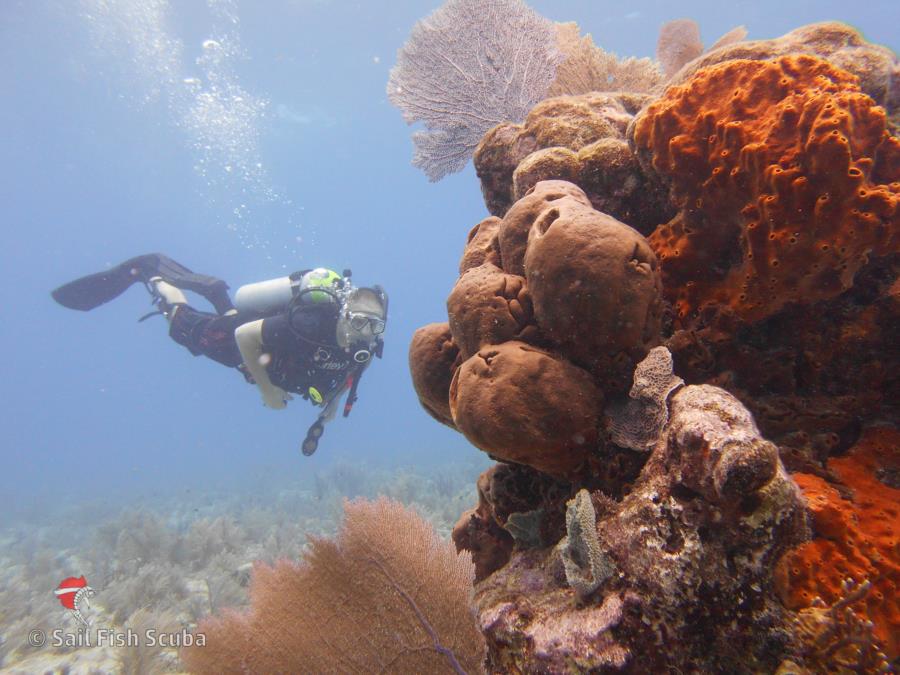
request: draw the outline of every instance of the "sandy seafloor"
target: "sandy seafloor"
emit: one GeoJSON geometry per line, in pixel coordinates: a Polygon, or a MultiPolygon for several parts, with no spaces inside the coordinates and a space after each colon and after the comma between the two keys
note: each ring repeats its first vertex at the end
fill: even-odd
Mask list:
{"type": "Polygon", "coordinates": [[[196,628],[199,619],[224,607],[246,607],[252,562],[300,557],[308,535],[330,536],[336,531],[345,498],[387,495],[415,508],[447,540],[457,517],[476,499],[475,480],[489,462],[474,456],[468,463],[448,463],[425,475],[420,468],[369,465],[340,458],[316,473],[298,477],[255,475],[241,490],[232,485],[201,492],[188,489],[168,494],[158,492],[131,499],[87,498],[43,507],[0,533],[0,673],[133,673],[180,672],[177,648],[161,646],[162,641],[176,642],[196,628]],[[53,589],[75,569],[96,592],[84,614],[91,622],[90,636],[81,640],[77,620],[54,598],[53,589]],[[34,647],[35,635],[44,635],[45,645],[34,647]],[[133,638],[139,646],[116,645],[133,638]],[[72,647],[65,640],[80,640],[72,647]],[[156,631],[149,640],[147,630],[156,631]]]}

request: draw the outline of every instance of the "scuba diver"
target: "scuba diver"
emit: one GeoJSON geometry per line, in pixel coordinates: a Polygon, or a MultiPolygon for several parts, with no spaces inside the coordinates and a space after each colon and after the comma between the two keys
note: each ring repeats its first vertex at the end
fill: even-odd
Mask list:
{"type": "Polygon", "coordinates": [[[196,273],[160,253],[134,257],[109,270],[79,278],[52,291],[52,297],[62,306],[86,312],[115,298],[136,282],[143,282],[157,309],[140,318],[139,322],[161,313],[169,322],[169,336],[196,356],[202,355],[240,371],[247,382],[257,385],[265,406],[282,410],[296,393],[321,409],[301,447],[307,457],[315,452],[326,423],[335,417],[343,393],[348,393],[342,416],[347,417],[356,399],[359,380],[374,355],[381,359],[389,298],[380,286],[354,287],[349,269],[340,274],[325,268],[298,271],[284,277],[243,285],[236,291],[233,304],[225,281],[196,273]],[[215,309],[215,313],[199,311],[189,305],[184,290],[195,292],[207,299],[215,309]]]}

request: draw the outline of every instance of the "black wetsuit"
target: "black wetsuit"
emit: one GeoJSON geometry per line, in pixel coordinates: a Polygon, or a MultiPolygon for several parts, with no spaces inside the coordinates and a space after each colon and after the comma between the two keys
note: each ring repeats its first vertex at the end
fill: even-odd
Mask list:
{"type": "Polygon", "coordinates": [[[338,309],[333,303],[309,304],[298,310],[267,316],[239,313],[225,316],[199,311],[187,305],[180,305],[171,321],[169,333],[173,340],[189,349],[193,355],[203,355],[227,366],[238,368],[244,363],[234,336],[236,328],[243,324],[263,318],[262,337],[264,350],[273,357],[266,370],[273,384],[287,391],[307,396],[310,387],[314,387],[324,396],[341,387],[354,372],[357,365],[335,342],[335,331],[338,309]]]}
{"type": "MultiPolygon", "coordinates": [[[[262,333],[264,349],[273,357],[267,369],[271,381],[284,390],[308,396],[309,388],[314,387],[326,398],[366,366],[355,363],[337,344],[335,332],[339,309],[334,302],[308,303],[276,314],[228,313],[234,310],[225,281],[195,272],[159,252],[134,257],[113,268],[77,279],[54,290],[51,295],[59,303],[72,309],[88,311],[117,297],[136,282],[143,282],[150,290],[149,280],[157,276],[178,288],[195,292],[206,298],[215,307],[216,313],[199,311],[186,304],[179,305],[171,319],[169,332],[172,339],[185,347],[196,356],[203,355],[229,367],[239,368],[249,381],[235,337],[235,330],[247,322],[263,319],[262,333]]],[[[308,270],[301,270],[291,275],[291,279],[300,279],[308,270]]]]}
{"type": "Polygon", "coordinates": [[[338,308],[332,303],[308,304],[292,312],[265,318],[262,325],[262,338],[265,348],[271,349],[272,360],[267,369],[271,382],[285,390],[306,395],[310,386],[314,387],[324,396],[343,385],[354,372],[354,366],[358,365],[335,342],[335,328],[338,317],[338,308]]]}

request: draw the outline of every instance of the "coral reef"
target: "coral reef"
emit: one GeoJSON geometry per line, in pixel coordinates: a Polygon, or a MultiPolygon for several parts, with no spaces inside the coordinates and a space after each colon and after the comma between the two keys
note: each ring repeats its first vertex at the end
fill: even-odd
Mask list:
{"type": "Polygon", "coordinates": [[[398,52],[396,65],[392,68],[387,86],[388,97],[402,112],[407,123],[423,122],[427,128],[412,135],[416,148],[413,164],[423,170],[433,182],[464,167],[483,134],[494,125],[506,121],[520,121],[528,110],[545,96],[556,75],[556,69],[564,57],[557,47],[556,25],[518,0],[449,0],[414,26],[407,41],[398,52]]]}
{"type": "MultiPolygon", "coordinates": [[[[667,79],[671,78],[682,69],[684,65],[700,56],[704,50],[700,35],[699,25],[691,19],[676,19],[663,24],[657,43],[656,57],[667,79]]],[[[738,26],[722,36],[710,47],[709,52],[731,44],[742,42],[748,33],[743,26],[738,26]]]]}
{"type": "Polygon", "coordinates": [[[499,217],[489,216],[474,226],[469,233],[465,250],[459,265],[459,275],[463,274],[470,269],[488,263],[499,266],[500,262],[496,234],[502,221],[499,217]]]}
{"type": "Polygon", "coordinates": [[[688,19],[677,19],[668,22],[662,26],[657,42],[656,55],[666,77],[671,78],[685,64],[699,56],[703,51],[703,44],[700,37],[700,29],[695,21],[688,19]]]}
{"type": "Polygon", "coordinates": [[[883,106],[896,129],[900,112],[900,62],[894,52],[889,48],[867,42],[858,31],[849,25],[838,22],[822,22],[803,26],[775,39],[717,43],[707,52],[687,64],[672,77],[669,84],[684,84],[703,68],[736,59],[747,59],[764,61],[791,54],[805,54],[822,58],[858,77],[861,91],[869,96],[879,105],[883,106]]]}
{"type": "Polygon", "coordinates": [[[631,377],[634,366],[659,340],[661,325],[661,286],[656,257],[644,238],[635,230],[608,215],[586,207],[576,201],[565,199],[541,213],[530,229],[524,264],[527,285],[533,301],[535,319],[543,334],[571,361],[595,375],[605,391],[620,390],[631,377]]]}
{"type": "Polygon", "coordinates": [[[460,268],[462,272],[447,301],[449,326],[433,324],[417,331],[409,348],[410,369],[422,405],[439,420],[452,423],[475,445],[497,459],[524,464],[563,479],[580,474],[600,436],[602,408],[607,397],[625,393],[636,364],[659,342],[661,325],[660,280],[655,256],[639,232],[592,208],[583,190],[563,181],[540,182],[510,209],[501,222],[484,221],[471,233],[460,268]],[[467,262],[485,261],[472,268],[467,262]]]}
{"type": "Polygon", "coordinates": [[[899,250],[900,142],[886,132],[884,111],[860,90],[855,77],[816,57],[786,56],[770,61],[733,60],[701,70],[683,85],[669,88],[664,96],[641,112],[634,121],[633,138],[641,162],[671,180],[672,197],[681,209],[674,219],[651,234],[650,241],[661,262],[666,289],[671,289],[678,319],[692,316],[706,306],[725,306],[745,320],[757,321],[773,314],[789,303],[833,298],[851,286],[856,273],[870,260],[899,250]]]}
{"type": "Polygon", "coordinates": [[[673,353],[677,371],[688,381],[718,383],[739,397],[753,413],[764,434],[786,449],[785,459],[793,468],[810,472],[830,454],[847,450],[856,440],[863,425],[876,421],[900,421],[900,350],[891,334],[900,314],[900,255],[865,267],[854,280],[854,286],[837,298],[808,305],[793,305],[769,319],[748,326],[729,317],[699,317],[691,327],[677,330],[666,343],[673,353]]]}
{"type": "Polygon", "coordinates": [[[672,396],[671,420],[631,492],[617,503],[597,493],[579,492],[569,512],[569,538],[577,520],[582,563],[593,559],[595,591],[575,574],[560,547],[513,550],[509,563],[476,585],[476,603],[480,625],[488,640],[490,665],[494,672],[581,672],[592,669],[626,669],[630,672],[658,672],[668,667],[706,672],[773,671],[783,657],[786,613],[771,589],[772,561],[787,547],[801,540],[806,531],[799,493],[779,462],[775,447],[761,439],[749,413],[732,396],[712,386],[686,386],[672,396]],[[592,514],[596,503],[596,526],[585,530],[592,514]]]}
{"type": "Polygon", "coordinates": [[[800,611],[793,621],[793,635],[796,642],[794,658],[782,662],[775,675],[810,675],[817,672],[861,673],[889,673],[893,672],[885,654],[880,651],[872,631],[873,622],[861,620],[850,606],[864,599],[871,589],[871,584],[868,580],[859,585],[849,578],[841,582],[840,597],[832,605],[828,605],[820,598],[815,598],[809,607],[800,611]]]}
{"type": "Polygon", "coordinates": [[[566,198],[570,198],[583,206],[591,207],[590,201],[582,189],[570,182],[559,180],[550,180],[538,183],[525,195],[514,203],[500,222],[496,236],[496,244],[503,267],[508,273],[525,277],[525,254],[532,226],[539,216],[550,207],[560,206],[567,202],[566,198]]]}
{"type": "Polygon", "coordinates": [[[853,443],[862,425],[875,420],[899,420],[896,407],[900,353],[888,335],[900,312],[897,287],[900,216],[900,141],[888,133],[883,110],[859,88],[855,76],[813,56],[792,55],[770,60],[730,60],[699,71],[642,111],[629,130],[644,167],[667,175],[679,214],[648,237],[663,270],[664,297],[673,304],[674,334],[665,342],[673,353],[677,371],[689,381],[720,383],[749,406],[766,435],[792,451],[786,459],[799,469],[853,443]]]}
{"type": "Polygon", "coordinates": [[[480,581],[508,563],[514,544],[520,548],[543,547],[555,543],[563,523],[565,504],[572,491],[571,483],[550,477],[525,465],[500,463],[493,466],[482,473],[477,482],[478,502],[476,508],[464,512],[451,533],[458,550],[471,551],[476,569],[475,580],[480,581]]]}
{"type": "Polygon", "coordinates": [[[566,581],[582,600],[592,593],[615,572],[615,567],[601,547],[596,528],[596,515],[589,491],[582,489],[567,503],[566,516],[566,536],[559,542],[559,553],[564,565],[566,581]]]}
{"type": "Polygon", "coordinates": [[[648,354],[646,358],[637,365],[628,402],[611,404],[606,412],[610,440],[618,446],[644,452],[651,448],[657,441],[668,421],[668,409],[667,402],[671,393],[684,384],[684,381],[673,373],[673,359],[668,349],[664,347],[654,347],[648,354]]]}
{"type": "Polygon", "coordinates": [[[447,300],[449,327],[454,340],[458,346],[461,359],[465,361],[483,347],[521,338],[524,331],[534,324],[531,302],[523,277],[507,273],[489,262],[466,270],[459,278],[447,300]]]}
{"type": "Polygon", "coordinates": [[[300,564],[283,560],[270,567],[261,564],[254,569],[251,585],[251,607],[246,613],[231,612],[201,622],[198,630],[208,635],[206,646],[186,649],[182,658],[194,673],[295,672],[479,672],[485,646],[474,622],[468,602],[473,571],[468,555],[458,555],[419,515],[396,502],[383,498],[373,501],[359,500],[346,502],[344,519],[336,539],[313,539],[300,564]]]}
{"type": "Polygon", "coordinates": [[[512,204],[523,197],[540,181],[563,180],[575,183],[586,193],[595,208],[629,224],[646,235],[672,215],[664,185],[656,177],[642,169],[626,141],[626,130],[635,113],[652,99],[648,93],[623,91],[606,93],[593,92],[575,96],[560,96],[544,100],[531,109],[523,123],[505,122],[487,132],[475,150],[474,162],[487,208],[494,216],[504,216],[512,204]]]}
{"type": "Polygon", "coordinates": [[[595,45],[590,34],[581,37],[577,23],[557,24],[558,48],[566,56],[557,68],[555,80],[547,92],[548,97],[584,94],[594,92],[619,92],[650,93],[664,80],[657,64],[650,59],[630,57],[621,59],[595,45]]]}
{"type": "Polygon", "coordinates": [[[429,521],[442,539],[448,541],[453,523],[475,493],[472,483],[487,462],[452,462],[427,471],[338,461],[307,477],[259,471],[224,490],[188,490],[148,498],[140,511],[135,511],[135,497],[128,495],[128,509],[111,518],[119,507],[106,500],[55,506],[54,512],[34,522],[6,522],[0,532],[0,668],[5,673],[28,675],[47,672],[122,673],[184,672],[176,645],[168,647],[142,640],[130,646],[98,644],[96,631],[100,628],[121,632],[129,628],[140,638],[146,629],[187,636],[207,614],[246,607],[253,560],[271,563],[282,558],[298,559],[305,549],[306,535],[323,536],[334,534],[346,496],[386,494],[407,504],[429,521]],[[48,642],[42,649],[28,643],[29,630],[75,630],[74,621],[51,593],[62,577],[84,575],[97,592],[85,614],[93,622],[91,635],[96,646],[69,648],[48,642]]]}
{"type": "MultiPolygon", "coordinates": [[[[475,155],[488,210],[508,220],[517,191],[514,176],[565,177],[584,189],[594,207],[616,216],[646,235],[662,261],[664,299],[675,306],[672,317],[674,334],[667,342],[680,374],[690,381],[717,383],[736,394],[753,412],[766,435],[792,450],[788,460],[798,466],[848,446],[869,419],[900,419],[895,401],[900,400],[900,351],[893,346],[889,327],[899,319],[898,245],[898,144],[875,101],[884,103],[889,114],[898,107],[889,101],[899,64],[890,50],[868,43],[843,23],[806,26],[774,41],[740,42],[716,48],[687,65],[674,79],[687,107],[657,133],[659,148],[670,167],[663,178],[654,167],[656,156],[634,139],[641,126],[650,138],[649,112],[670,111],[673,92],[644,110],[626,133],[638,155],[616,133],[599,143],[617,147],[621,160],[603,159],[600,174],[631,167],[603,186],[576,168],[572,158],[629,116],[590,112],[590,101],[611,94],[549,99],[535,106],[523,125],[500,125],[487,133],[475,155]],[[781,75],[787,67],[799,68],[784,78],[800,87],[793,95],[784,93],[781,75]],[[772,64],[764,59],[795,52],[821,55],[834,62],[794,54],[772,64]],[[720,64],[711,76],[699,77],[697,64],[720,64]],[[623,206],[622,191],[635,195],[635,208],[623,206]],[[737,79],[743,83],[738,103],[731,101],[737,79]],[[718,115],[722,133],[704,115],[718,115]],[[833,170],[839,160],[847,172],[833,170]]],[[[516,234],[517,245],[524,249],[528,228],[503,228],[516,234]]],[[[505,270],[524,275],[516,259],[502,258],[505,270]]]]}
{"type": "Polygon", "coordinates": [[[871,589],[863,600],[850,606],[857,610],[862,618],[874,623],[874,634],[891,660],[900,656],[900,549],[897,526],[900,521],[900,488],[891,486],[884,480],[900,471],[900,432],[888,427],[877,427],[867,430],[848,455],[831,458],[827,466],[836,481],[832,484],[818,476],[800,473],[794,475],[802,489],[812,514],[813,539],[786,554],[779,562],[777,569],[777,588],[786,606],[794,610],[809,607],[817,596],[830,605],[840,601],[843,583],[848,577],[858,583],[869,582],[871,589]]]}
{"type": "Polygon", "coordinates": [[[450,388],[450,407],[456,426],[475,445],[496,458],[527,464],[551,475],[566,476],[578,471],[597,439],[598,413],[603,398],[589,374],[560,357],[521,342],[512,341],[484,348],[463,363],[457,370],[450,388]]]}
{"type": "Polygon", "coordinates": [[[490,217],[472,228],[440,343],[457,345],[459,359],[411,347],[413,374],[438,372],[419,393],[423,406],[444,405],[445,391],[455,427],[499,463],[480,476],[477,506],[462,516],[453,531],[454,544],[474,555],[476,608],[492,672],[861,672],[886,668],[897,655],[897,474],[892,446],[872,424],[900,424],[900,353],[895,336],[900,314],[900,145],[896,132],[898,60],[888,49],[869,44],[844,24],[812,24],[775,40],[747,42],[742,27],[728,33],[703,54],[694,23],[682,20],[663,29],[659,57],[671,85],[664,92],[653,85],[625,93],[605,90],[598,72],[614,79],[628,68],[570,27],[560,27],[559,92],[535,105],[521,123],[504,122],[487,131],[473,157],[490,217]]]}
{"type": "Polygon", "coordinates": [[[453,372],[460,364],[459,347],[454,343],[448,323],[434,323],[417,329],[412,339],[409,352],[410,370],[415,391],[426,411],[439,422],[455,428],[450,410],[449,391],[453,372]]]}

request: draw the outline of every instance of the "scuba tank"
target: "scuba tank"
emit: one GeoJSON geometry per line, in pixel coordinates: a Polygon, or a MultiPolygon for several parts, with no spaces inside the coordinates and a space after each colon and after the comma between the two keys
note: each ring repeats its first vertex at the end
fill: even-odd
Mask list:
{"type": "Polygon", "coordinates": [[[289,275],[279,278],[247,284],[238,288],[234,296],[234,303],[237,310],[242,313],[267,314],[274,312],[288,304],[294,295],[294,287],[295,283],[289,275]]]}
{"type": "Polygon", "coordinates": [[[300,295],[304,294],[304,301],[316,303],[330,300],[335,296],[327,291],[336,287],[341,288],[349,278],[349,270],[345,270],[344,278],[331,270],[324,268],[316,268],[273,279],[247,284],[237,289],[234,298],[234,303],[239,312],[267,315],[281,311],[300,295]],[[324,292],[315,291],[317,287],[323,288],[324,292]]]}

